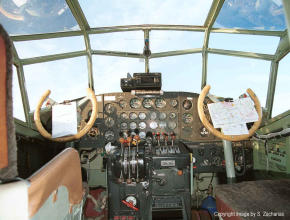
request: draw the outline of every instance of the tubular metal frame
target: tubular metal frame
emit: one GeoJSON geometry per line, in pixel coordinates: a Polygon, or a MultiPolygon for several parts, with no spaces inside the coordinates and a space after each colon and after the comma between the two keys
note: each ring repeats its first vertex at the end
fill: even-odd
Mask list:
{"type": "MultiPolygon", "coordinates": [[[[86,48],[84,51],[79,51],[35,57],[20,59],[13,44],[14,64],[17,68],[17,72],[26,121],[28,127],[32,127],[32,123],[29,117],[30,107],[25,82],[25,78],[23,66],[26,65],[82,56],[87,56],[88,76],[88,87],[94,89],[92,56],[96,55],[113,56],[135,58],[143,58],[145,61],[145,70],[149,68],[149,59],[198,53],[202,53],[202,77],[201,88],[205,87],[207,80],[207,65],[209,53],[258,59],[260,59],[272,62],[270,72],[266,105],[266,109],[268,112],[268,118],[271,118],[271,114],[273,105],[278,67],[281,59],[288,54],[290,50],[289,41],[287,30],[283,31],[268,31],[252,30],[236,29],[212,28],[213,25],[223,5],[224,0],[213,0],[213,2],[203,26],[185,25],[159,25],[147,24],[139,25],[117,26],[91,28],[88,23],[84,14],[79,4],[78,0],[66,0],[69,7],[80,28],[80,31],[71,31],[29,35],[11,36],[12,42],[31,41],[36,40],[77,36],[83,36],[86,48]],[[144,31],[144,38],[149,36],[149,32],[154,30],[163,31],[176,31],[199,32],[204,32],[204,40],[202,48],[193,48],[189,49],[156,53],[152,53],[148,60],[142,53],[135,53],[119,51],[95,50],[91,48],[89,35],[119,32],[140,31],[144,31]],[[268,36],[280,37],[280,42],[275,54],[264,54],[231,50],[225,50],[212,48],[208,48],[210,33],[240,34],[268,36]]],[[[288,19],[290,7],[285,7],[285,14],[288,19]]]]}

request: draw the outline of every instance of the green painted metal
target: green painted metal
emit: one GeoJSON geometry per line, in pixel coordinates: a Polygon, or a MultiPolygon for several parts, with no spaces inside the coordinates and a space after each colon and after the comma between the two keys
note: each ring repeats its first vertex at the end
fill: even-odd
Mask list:
{"type": "Polygon", "coordinates": [[[206,27],[210,29],[211,29],[221,9],[223,5],[224,1],[225,0],[214,0],[212,4],[206,19],[204,25],[204,27],[206,27]]]}
{"type": "Polygon", "coordinates": [[[259,53],[247,52],[240,51],[228,50],[218,49],[208,48],[208,52],[210,53],[217,54],[226,55],[242,57],[252,58],[265,60],[269,60],[271,61],[275,59],[275,55],[263,54],[259,53]]]}
{"type": "Polygon", "coordinates": [[[202,88],[206,85],[207,79],[207,71],[208,55],[208,49],[209,37],[210,33],[208,28],[205,32],[203,47],[202,52],[202,76],[201,85],[201,89],[204,89],[202,88]]]}
{"type": "Polygon", "coordinates": [[[174,51],[162,52],[156,53],[152,53],[150,57],[151,58],[158,58],[172,56],[182,55],[198,53],[202,52],[202,49],[200,48],[196,48],[194,49],[178,50],[174,51]]]}
{"type": "Polygon", "coordinates": [[[284,11],[286,16],[285,16],[286,18],[288,30],[288,35],[290,35],[290,1],[288,0],[283,0],[284,11]]]}
{"type": "Polygon", "coordinates": [[[275,92],[276,82],[278,70],[279,63],[274,61],[272,61],[271,64],[270,74],[269,78],[267,94],[266,104],[267,116],[268,119],[271,118],[272,113],[272,109],[274,100],[274,96],[275,92]]]}
{"type": "Polygon", "coordinates": [[[92,50],[92,54],[95,55],[113,56],[122,57],[139,58],[144,58],[143,54],[128,52],[115,51],[101,50],[92,50]]]}
{"type": "Polygon", "coordinates": [[[76,52],[72,52],[66,53],[58,54],[43,56],[36,57],[24,59],[21,60],[21,63],[24,65],[26,65],[38,63],[52,61],[63,59],[72,58],[82,56],[88,55],[86,51],[74,51],[76,52]]]}
{"type": "Polygon", "coordinates": [[[274,36],[281,37],[284,33],[284,31],[268,31],[254,30],[238,29],[234,29],[216,28],[212,28],[211,31],[211,33],[221,33],[236,34],[240,34],[255,35],[270,36],[274,36]]]}
{"type": "MultiPolygon", "coordinates": [[[[149,63],[149,58],[148,56],[144,56],[145,62],[145,72],[148,73],[150,72],[149,63]]],[[[147,30],[144,30],[144,46],[145,44],[145,40],[148,39],[148,41],[150,37],[149,32],[149,30],[145,29],[147,30]]],[[[150,45],[150,43],[148,44],[150,45]]],[[[148,47],[150,48],[150,46],[148,47]]]]}

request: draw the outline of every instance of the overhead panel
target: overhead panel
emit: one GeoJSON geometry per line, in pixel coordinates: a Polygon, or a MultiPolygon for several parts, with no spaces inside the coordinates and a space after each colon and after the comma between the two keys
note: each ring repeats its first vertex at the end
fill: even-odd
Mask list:
{"type": "Polygon", "coordinates": [[[65,0],[51,0],[47,1],[39,0],[30,1],[24,0],[19,1],[13,0],[7,0],[3,1],[0,1],[0,19],[1,23],[10,35],[38,34],[42,33],[57,32],[72,30],[79,30],[79,27],[70,10],[65,0]]]}
{"type": "Polygon", "coordinates": [[[139,1],[131,0],[125,0],[121,1],[117,0],[106,0],[90,1],[89,5],[87,0],[79,0],[79,2],[91,28],[92,27],[100,27],[122,25],[158,24],[203,25],[212,2],[212,0],[185,0],[181,1],[175,0],[166,1],[162,0],[143,0],[139,1]]]}
{"type": "Polygon", "coordinates": [[[220,12],[214,25],[215,28],[235,28],[255,30],[267,30],[278,31],[285,30],[286,28],[285,18],[284,14],[283,5],[281,0],[253,0],[249,1],[241,0],[225,0],[224,4],[220,12]]]}

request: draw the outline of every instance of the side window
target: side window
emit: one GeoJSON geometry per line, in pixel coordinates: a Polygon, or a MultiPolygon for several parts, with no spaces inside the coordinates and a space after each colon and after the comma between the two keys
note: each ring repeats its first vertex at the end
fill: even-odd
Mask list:
{"type": "Polygon", "coordinates": [[[22,99],[20,90],[19,85],[17,73],[17,70],[15,66],[13,64],[13,75],[12,88],[13,106],[13,114],[14,118],[21,119],[19,120],[26,121],[24,112],[22,99]]]}
{"type": "Polygon", "coordinates": [[[290,79],[290,73],[289,75],[290,69],[290,56],[289,54],[281,60],[279,64],[276,85],[276,89],[274,99],[272,114],[272,118],[290,109],[290,101],[289,103],[290,91],[289,85],[290,79]]]}

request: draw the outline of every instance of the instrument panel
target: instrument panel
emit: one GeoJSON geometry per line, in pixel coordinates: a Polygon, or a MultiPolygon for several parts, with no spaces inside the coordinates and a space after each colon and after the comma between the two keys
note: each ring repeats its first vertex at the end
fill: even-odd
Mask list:
{"type": "MultiPolygon", "coordinates": [[[[146,137],[159,133],[161,140],[173,133],[177,139],[188,141],[204,141],[217,140],[214,136],[210,134],[200,121],[197,111],[197,101],[199,94],[183,92],[166,92],[162,95],[133,95],[127,91],[120,93],[110,93],[97,95],[98,105],[98,117],[93,128],[94,132],[90,132],[80,140],[80,146],[85,145],[88,147],[94,144],[101,145],[111,142],[116,142],[121,137],[139,134],[141,141],[146,139],[146,137]]],[[[82,111],[82,118],[89,118],[91,103],[88,103],[82,111]]]]}

